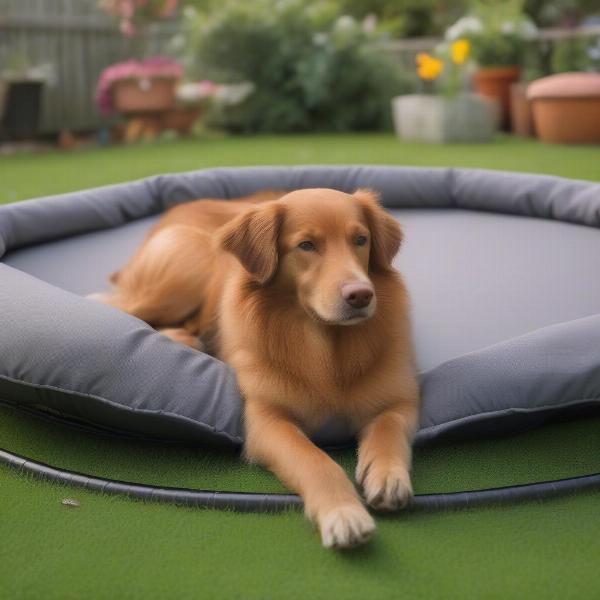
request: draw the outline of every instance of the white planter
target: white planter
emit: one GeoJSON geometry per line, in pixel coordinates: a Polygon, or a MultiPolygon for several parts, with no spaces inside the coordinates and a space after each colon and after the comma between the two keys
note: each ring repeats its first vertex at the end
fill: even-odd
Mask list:
{"type": "Polygon", "coordinates": [[[451,99],[440,96],[420,94],[399,96],[392,99],[392,114],[396,133],[402,140],[434,143],[453,142],[485,142],[491,140],[496,128],[496,108],[493,103],[476,95],[466,94],[451,99]]]}

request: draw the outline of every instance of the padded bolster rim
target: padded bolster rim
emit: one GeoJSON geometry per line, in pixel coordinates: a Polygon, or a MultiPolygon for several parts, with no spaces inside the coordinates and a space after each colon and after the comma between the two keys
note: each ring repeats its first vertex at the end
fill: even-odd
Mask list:
{"type": "MultiPolygon", "coordinates": [[[[10,397],[6,392],[5,386],[12,384],[16,386],[21,397],[14,402],[14,406],[26,409],[30,405],[36,407],[35,401],[30,403],[24,402],[22,397],[25,389],[30,388],[35,394],[44,394],[44,406],[50,409],[49,394],[75,401],[82,399],[90,399],[103,404],[114,414],[113,420],[119,421],[132,412],[139,417],[145,418],[147,427],[148,420],[158,417],[162,420],[171,421],[171,429],[177,429],[178,433],[171,436],[159,434],[155,437],[164,441],[183,441],[196,442],[204,435],[203,440],[207,443],[218,443],[231,445],[236,447],[242,445],[243,441],[241,436],[232,434],[227,431],[197,419],[193,419],[184,415],[163,410],[158,411],[136,407],[126,406],[102,396],[91,394],[51,385],[34,383],[0,374],[0,391],[10,397]]],[[[121,434],[127,436],[134,436],[138,435],[145,439],[150,436],[142,431],[136,432],[129,423],[129,430],[122,430],[121,434]]],[[[70,414],[65,414],[66,419],[80,419],[80,415],[70,414]]],[[[119,432],[118,428],[113,425],[107,431],[119,432]]],[[[103,426],[97,424],[91,427],[99,428],[103,426]]],[[[5,403],[0,399],[0,405],[5,403]]],[[[9,401],[9,407],[13,404],[9,401]]]]}
{"type": "Polygon", "coordinates": [[[131,221],[155,214],[175,204],[203,197],[228,199],[268,188],[295,189],[306,187],[330,187],[350,192],[359,187],[371,187],[381,191],[383,204],[390,208],[446,208],[451,207],[498,212],[552,219],[600,228],[600,184],[551,176],[471,169],[377,166],[300,166],[296,167],[252,167],[211,169],[152,177],[137,181],[0,206],[0,257],[9,251],[21,247],[105,228],[117,227],[131,221]]]}

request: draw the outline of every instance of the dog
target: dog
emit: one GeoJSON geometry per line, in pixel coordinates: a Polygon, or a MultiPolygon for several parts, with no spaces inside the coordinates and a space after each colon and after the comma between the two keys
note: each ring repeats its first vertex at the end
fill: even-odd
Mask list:
{"type": "Polygon", "coordinates": [[[419,398],[410,329],[409,297],[401,275],[391,267],[403,239],[400,225],[380,206],[376,192],[362,188],[351,194],[329,189],[302,189],[289,192],[270,191],[231,201],[205,199],[182,204],[168,210],[127,265],[112,277],[114,292],[98,298],[148,322],[173,340],[214,354],[235,368],[244,402],[245,457],[272,470],[286,486],[302,495],[307,516],[319,529],[323,546],[342,549],[362,544],[372,536],[376,526],[350,479],[336,462],[310,441],[309,436],[331,418],[346,422],[358,436],[357,480],[371,508],[389,511],[406,506],[412,495],[410,473],[412,440],[418,423],[419,398]]]}

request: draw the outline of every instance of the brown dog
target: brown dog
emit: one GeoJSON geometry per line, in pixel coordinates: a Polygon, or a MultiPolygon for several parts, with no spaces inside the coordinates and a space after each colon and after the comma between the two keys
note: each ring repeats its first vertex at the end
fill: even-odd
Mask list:
{"type": "Polygon", "coordinates": [[[344,548],[365,542],[374,532],[375,525],[343,469],[306,437],[331,417],[346,421],[359,435],[356,481],[362,485],[367,503],[376,509],[393,510],[406,504],[412,494],[410,478],[411,442],[417,424],[418,388],[414,371],[406,289],[399,274],[390,266],[402,240],[399,224],[380,207],[373,191],[360,190],[351,195],[328,189],[306,189],[285,194],[272,192],[230,202],[204,200],[183,204],[168,211],[126,267],[113,278],[117,290],[103,300],[149,322],[175,340],[199,348],[198,335],[210,351],[235,367],[245,402],[246,456],[272,470],[288,487],[302,495],[308,517],[319,526],[324,546],[344,548]]]}

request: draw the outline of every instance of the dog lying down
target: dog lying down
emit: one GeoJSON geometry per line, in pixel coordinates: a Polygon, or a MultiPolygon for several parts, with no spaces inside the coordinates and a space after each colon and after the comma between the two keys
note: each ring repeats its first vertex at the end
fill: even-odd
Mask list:
{"type": "Polygon", "coordinates": [[[246,457],[269,468],[291,489],[302,495],[307,516],[318,526],[325,547],[346,548],[366,542],[375,531],[375,523],[342,468],[306,437],[331,418],[341,419],[357,432],[359,443],[356,479],[372,509],[391,511],[405,506],[412,494],[410,477],[411,441],[416,428],[419,399],[410,334],[408,295],[401,277],[391,266],[403,238],[398,223],[379,206],[375,192],[360,189],[351,195],[330,189],[303,189],[288,193],[272,191],[230,201],[205,199],[178,205],[166,213],[127,265],[112,277],[115,292],[94,297],[140,318],[177,342],[210,352],[235,368],[245,403],[246,457]]]}

